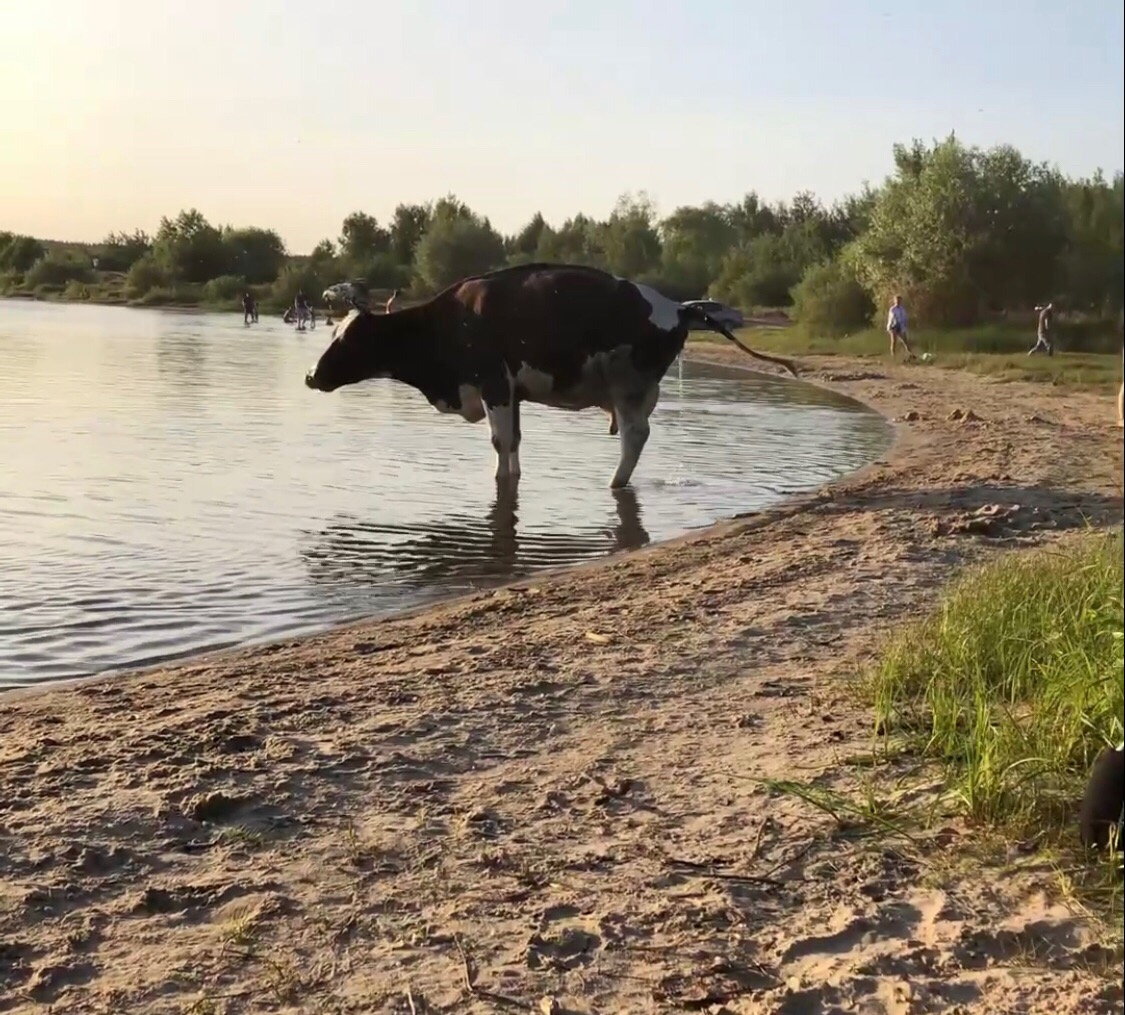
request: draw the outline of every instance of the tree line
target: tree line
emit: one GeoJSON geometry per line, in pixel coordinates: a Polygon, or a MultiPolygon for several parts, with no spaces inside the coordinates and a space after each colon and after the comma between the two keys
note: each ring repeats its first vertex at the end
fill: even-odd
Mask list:
{"type": "Polygon", "coordinates": [[[324,239],[306,256],[291,256],[275,230],[214,225],[195,209],[162,220],[156,234],[116,233],[89,247],[44,244],[30,237],[0,233],[0,287],[80,295],[111,273],[121,273],[124,299],[140,302],[232,303],[247,287],[273,305],[285,305],[300,290],[315,295],[337,280],[363,278],[371,288],[400,288],[422,297],[470,274],[512,264],[541,261],[587,264],[644,282],[679,300],[709,295],[741,307],[788,307],[796,319],[831,334],[869,325],[895,293],[902,295],[916,318],[934,326],[971,325],[993,314],[1025,310],[1051,299],[1063,309],[1113,321],[1121,318],[1124,280],[1122,174],[1071,179],[1049,165],[1032,162],[1011,146],[969,147],[952,135],[941,141],[894,146],[894,171],[881,183],[827,206],[807,191],[771,205],[751,191],[738,203],[678,207],[662,219],[646,195],[624,195],[604,221],[579,214],[555,226],[537,214],[514,235],[504,235],[485,217],[451,195],[426,204],[400,204],[384,223],[360,210],[346,216],[336,239],[324,239]]]}

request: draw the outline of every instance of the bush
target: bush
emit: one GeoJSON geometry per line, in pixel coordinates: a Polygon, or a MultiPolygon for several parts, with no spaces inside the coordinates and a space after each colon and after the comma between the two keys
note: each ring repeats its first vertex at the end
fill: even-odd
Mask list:
{"type": "Polygon", "coordinates": [[[203,301],[209,304],[222,305],[237,304],[248,289],[246,280],[240,276],[224,275],[208,281],[203,288],[203,301]]]}
{"type": "Polygon", "coordinates": [[[201,293],[198,287],[185,284],[170,286],[157,286],[148,290],[139,298],[133,301],[136,305],[153,307],[158,306],[193,306],[199,303],[201,293]]]}
{"type": "Polygon", "coordinates": [[[877,714],[887,727],[918,736],[926,753],[948,764],[953,785],[966,810],[975,818],[1037,830],[1053,820],[1067,827],[1094,758],[1104,746],[1121,742],[1125,685],[1123,681],[1123,539],[1120,531],[1110,535],[1092,533],[1068,548],[1011,556],[965,576],[946,596],[938,611],[894,640],[874,675],[873,688],[877,714]]]}
{"type": "Polygon", "coordinates": [[[32,237],[0,233],[0,269],[20,273],[27,272],[35,262],[45,256],[47,252],[42,243],[32,237]]]}
{"type": "Polygon", "coordinates": [[[744,246],[731,252],[724,260],[713,290],[722,299],[742,307],[781,307],[790,305],[792,288],[799,283],[807,266],[822,259],[826,252],[822,249],[815,249],[808,243],[802,231],[796,229],[780,234],[760,234],[744,246]]]}
{"type": "Polygon", "coordinates": [[[62,288],[72,281],[87,282],[93,281],[94,276],[91,266],[82,260],[65,254],[51,254],[42,258],[33,265],[26,274],[25,283],[30,288],[37,289],[42,286],[50,286],[62,288]]]}
{"type": "Polygon", "coordinates": [[[109,234],[95,250],[98,260],[98,271],[113,272],[125,272],[142,257],[152,249],[151,239],[141,230],[136,230],[131,234],[123,232],[109,234]]]}
{"type": "Polygon", "coordinates": [[[167,287],[169,280],[166,272],[156,261],[151,253],[143,256],[132,265],[126,274],[125,287],[125,293],[131,299],[140,299],[152,289],[167,287]]]}
{"type": "Polygon", "coordinates": [[[89,300],[91,295],[88,285],[83,281],[73,280],[66,285],[63,291],[64,298],[68,300],[89,300]]]}
{"type": "Polygon", "coordinates": [[[792,292],[795,319],[809,330],[830,335],[840,335],[867,326],[875,312],[874,303],[849,268],[838,259],[810,266],[792,292]]]}
{"type": "MultiPolygon", "coordinates": [[[[316,267],[307,263],[302,265],[290,264],[284,267],[271,287],[270,294],[270,303],[275,306],[285,307],[291,305],[298,292],[303,291],[311,303],[319,300],[324,290],[330,282],[326,282],[316,267]]],[[[340,280],[332,278],[332,282],[340,280]]]]}
{"type": "Polygon", "coordinates": [[[411,270],[409,266],[398,263],[391,254],[378,254],[368,258],[347,258],[340,263],[334,262],[323,262],[316,265],[314,269],[318,278],[326,278],[331,271],[343,272],[333,281],[342,281],[346,279],[363,279],[370,288],[402,289],[406,287],[411,279],[411,270]]]}

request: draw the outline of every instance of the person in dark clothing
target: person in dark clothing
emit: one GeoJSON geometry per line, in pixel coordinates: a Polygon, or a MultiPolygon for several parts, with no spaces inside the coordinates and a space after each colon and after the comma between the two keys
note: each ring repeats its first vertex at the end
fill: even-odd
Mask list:
{"type": "Polygon", "coordinates": [[[244,325],[248,325],[257,321],[257,313],[256,302],[253,297],[249,292],[245,292],[242,298],[242,304],[244,312],[244,325]]]}

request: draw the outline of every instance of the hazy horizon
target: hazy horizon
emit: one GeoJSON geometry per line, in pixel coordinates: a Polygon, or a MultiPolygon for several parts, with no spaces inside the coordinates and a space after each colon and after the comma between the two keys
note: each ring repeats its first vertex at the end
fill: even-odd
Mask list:
{"type": "Polygon", "coordinates": [[[807,188],[829,203],[892,171],[892,144],[956,134],[967,144],[1011,143],[1033,160],[1051,162],[1072,176],[1122,169],[1125,20],[1121,4],[1079,0],[1060,18],[1057,6],[1032,0],[1017,21],[1005,9],[956,0],[939,11],[917,0],[847,12],[824,0],[796,0],[784,5],[702,0],[693,3],[573,0],[538,9],[504,0],[473,8],[430,0],[412,6],[339,0],[320,4],[314,20],[293,0],[255,7],[205,0],[159,13],[137,0],[44,0],[5,12],[5,59],[0,65],[0,93],[9,99],[0,129],[0,228],[58,240],[96,242],[112,230],[156,229],[161,217],[195,206],[214,222],[275,228],[294,253],[306,253],[356,209],[387,220],[395,205],[455,194],[506,232],[514,232],[537,211],[556,224],[580,211],[603,218],[621,193],[646,191],[664,214],[683,204],[736,201],[752,189],[771,202],[807,188]]]}

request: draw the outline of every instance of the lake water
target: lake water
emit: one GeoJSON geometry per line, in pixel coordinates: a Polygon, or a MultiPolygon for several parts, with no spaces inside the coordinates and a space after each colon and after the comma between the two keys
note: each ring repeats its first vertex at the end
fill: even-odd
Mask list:
{"type": "Polygon", "coordinates": [[[411,606],[439,596],[645,544],[764,506],[847,473],[881,454],[890,441],[884,421],[856,404],[799,383],[687,364],[671,370],[632,489],[615,495],[606,487],[618,454],[604,415],[524,407],[519,499],[497,494],[488,428],[437,414],[416,391],[376,380],[328,395],[304,389],[303,374],[329,341],[328,327],[300,335],[277,319],[246,328],[237,316],[0,301],[0,688],[97,673],[202,650],[321,629],[334,623],[411,606]]]}

